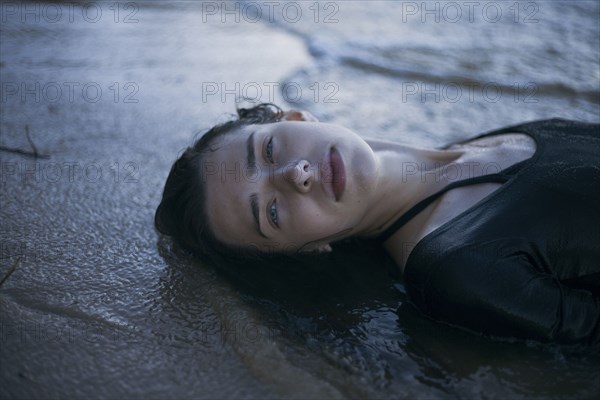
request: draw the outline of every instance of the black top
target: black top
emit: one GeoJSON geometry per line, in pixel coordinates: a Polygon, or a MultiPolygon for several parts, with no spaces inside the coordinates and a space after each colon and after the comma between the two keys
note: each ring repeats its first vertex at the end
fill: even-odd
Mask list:
{"type": "Polygon", "coordinates": [[[600,125],[555,119],[522,124],[483,134],[469,140],[507,133],[524,133],[535,139],[537,146],[535,155],[496,174],[455,182],[416,205],[381,235],[379,240],[384,241],[405,223],[443,193],[455,187],[482,182],[503,182],[502,186],[470,208],[427,235],[415,247],[408,258],[404,273],[405,284],[409,298],[421,311],[435,319],[493,335],[548,340],[565,343],[583,342],[600,343],[600,125]]]}

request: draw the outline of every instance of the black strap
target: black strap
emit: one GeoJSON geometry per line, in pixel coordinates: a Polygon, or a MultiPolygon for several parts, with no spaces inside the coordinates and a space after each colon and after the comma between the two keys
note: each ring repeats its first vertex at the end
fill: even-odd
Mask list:
{"type": "Polygon", "coordinates": [[[418,203],[400,217],[389,227],[376,238],[375,239],[377,242],[382,243],[388,239],[399,229],[436,199],[449,190],[459,187],[474,184],[492,182],[497,182],[504,183],[511,177],[505,173],[513,168],[516,164],[500,173],[479,176],[466,179],[460,181],[452,182],[439,191],[429,196],[418,203]]]}

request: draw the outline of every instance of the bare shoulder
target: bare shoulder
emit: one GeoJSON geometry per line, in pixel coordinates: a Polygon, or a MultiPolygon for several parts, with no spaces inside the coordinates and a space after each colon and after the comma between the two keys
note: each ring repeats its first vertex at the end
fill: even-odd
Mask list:
{"type": "Polygon", "coordinates": [[[503,134],[495,135],[469,141],[465,143],[452,145],[447,148],[448,150],[465,149],[487,148],[491,148],[500,146],[512,148],[516,148],[525,150],[530,149],[535,149],[536,143],[532,137],[526,134],[520,133],[505,133],[503,134]]]}

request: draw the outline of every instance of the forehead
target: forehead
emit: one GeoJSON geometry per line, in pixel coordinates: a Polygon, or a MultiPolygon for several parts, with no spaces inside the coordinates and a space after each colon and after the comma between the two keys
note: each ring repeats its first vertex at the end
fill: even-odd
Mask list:
{"type": "Polygon", "coordinates": [[[258,237],[254,227],[249,199],[251,192],[251,182],[246,178],[251,176],[247,162],[247,143],[252,130],[252,126],[243,126],[230,133],[218,138],[210,145],[211,151],[206,153],[200,166],[200,178],[205,189],[207,223],[218,239],[227,243],[238,244],[255,242],[258,237]]]}

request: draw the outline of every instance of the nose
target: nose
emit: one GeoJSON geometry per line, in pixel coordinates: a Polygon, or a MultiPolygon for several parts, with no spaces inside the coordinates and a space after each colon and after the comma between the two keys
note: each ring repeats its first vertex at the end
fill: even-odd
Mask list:
{"type": "Polygon", "coordinates": [[[291,184],[293,188],[303,193],[305,193],[309,191],[311,187],[313,179],[310,164],[307,160],[302,160],[290,164],[285,167],[283,172],[283,176],[285,183],[289,185],[291,184]]]}

